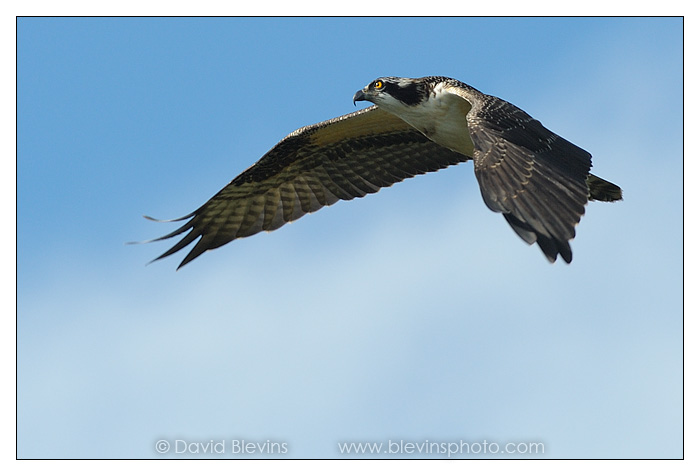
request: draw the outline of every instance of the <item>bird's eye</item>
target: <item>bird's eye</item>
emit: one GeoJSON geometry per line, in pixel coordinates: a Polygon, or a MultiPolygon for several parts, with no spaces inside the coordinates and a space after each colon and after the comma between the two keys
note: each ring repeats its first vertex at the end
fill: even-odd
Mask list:
{"type": "Polygon", "coordinates": [[[375,81],[373,86],[375,90],[379,90],[383,89],[384,86],[384,82],[380,80],[376,80],[378,81],[375,81]]]}

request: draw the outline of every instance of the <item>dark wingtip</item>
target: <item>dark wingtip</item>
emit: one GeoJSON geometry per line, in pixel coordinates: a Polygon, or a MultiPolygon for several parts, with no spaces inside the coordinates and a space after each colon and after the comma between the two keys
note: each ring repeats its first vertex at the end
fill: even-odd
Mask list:
{"type": "Polygon", "coordinates": [[[543,253],[550,263],[555,263],[559,255],[568,264],[570,264],[572,260],[572,252],[568,242],[559,241],[553,238],[539,235],[537,241],[538,244],[543,253]]]}
{"type": "Polygon", "coordinates": [[[547,260],[551,263],[555,263],[559,255],[569,265],[572,260],[572,252],[568,241],[564,241],[548,236],[536,231],[532,226],[520,220],[513,215],[504,213],[503,216],[520,238],[530,245],[537,243],[547,260]]]}
{"type": "MultiPolygon", "coordinates": [[[[146,263],[146,266],[171,255],[182,249],[196,239],[200,235],[194,231],[191,221],[181,226],[172,232],[160,237],[153,239],[141,241],[135,241],[127,242],[128,245],[137,244],[144,244],[151,243],[172,238],[189,230],[191,231],[173,246],[163,253],[154,259],[146,263]]],[[[180,218],[165,220],[157,219],[146,215],[142,215],[148,220],[162,223],[166,223],[182,221],[193,217],[196,213],[196,211],[180,218]]],[[[194,258],[187,259],[191,254],[179,265],[178,269],[194,258]]]]}
{"type": "Polygon", "coordinates": [[[181,221],[185,220],[194,216],[196,212],[193,212],[189,214],[182,217],[171,219],[158,219],[147,215],[143,215],[143,219],[144,218],[148,220],[160,223],[168,223],[181,221]]]}
{"type": "Polygon", "coordinates": [[[199,256],[202,252],[194,253],[195,249],[194,247],[188,254],[180,263],[175,270],[178,271],[186,265],[192,261],[199,256]]]}

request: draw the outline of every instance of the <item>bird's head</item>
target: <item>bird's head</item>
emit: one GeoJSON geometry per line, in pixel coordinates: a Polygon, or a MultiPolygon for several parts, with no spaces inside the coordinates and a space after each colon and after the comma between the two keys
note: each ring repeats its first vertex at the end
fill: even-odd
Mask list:
{"type": "Polygon", "coordinates": [[[383,77],[373,81],[361,90],[357,91],[353,98],[353,102],[362,101],[368,101],[373,103],[382,108],[391,112],[421,103],[428,98],[431,83],[424,78],[415,79],[411,78],[383,77]]]}

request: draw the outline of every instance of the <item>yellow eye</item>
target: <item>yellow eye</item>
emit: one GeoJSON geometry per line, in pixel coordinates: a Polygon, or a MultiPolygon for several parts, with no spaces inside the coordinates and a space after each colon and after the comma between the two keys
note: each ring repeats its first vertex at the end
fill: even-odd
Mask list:
{"type": "Polygon", "coordinates": [[[374,89],[376,89],[378,90],[383,88],[384,86],[384,85],[383,81],[379,80],[376,80],[374,84],[374,89]]]}

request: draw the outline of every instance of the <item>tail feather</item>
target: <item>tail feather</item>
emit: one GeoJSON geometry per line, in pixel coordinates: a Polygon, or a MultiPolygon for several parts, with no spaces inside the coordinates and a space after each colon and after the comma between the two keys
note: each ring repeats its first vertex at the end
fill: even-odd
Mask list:
{"type": "Polygon", "coordinates": [[[617,201],[622,199],[622,191],[620,187],[614,184],[592,174],[589,174],[587,181],[589,192],[589,200],[595,200],[609,202],[617,201]]]}

